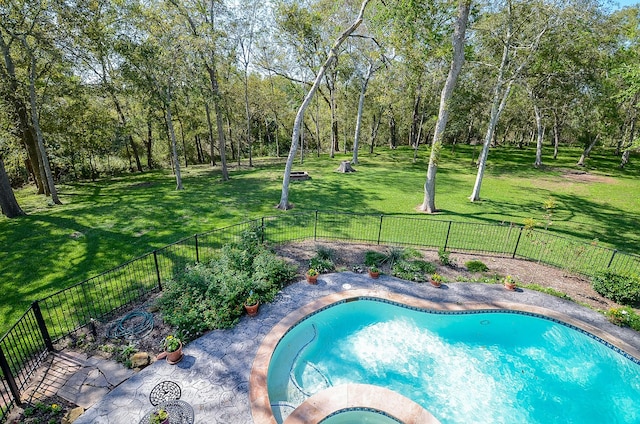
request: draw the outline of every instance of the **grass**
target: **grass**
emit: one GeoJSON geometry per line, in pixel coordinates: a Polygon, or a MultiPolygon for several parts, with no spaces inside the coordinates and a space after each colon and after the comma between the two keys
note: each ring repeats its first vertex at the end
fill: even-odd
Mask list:
{"type": "MultiPolygon", "coordinates": [[[[427,152],[422,149],[417,163],[412,163],[413,151],[407,148],[392,150],[378,147],[375,154],[361,153],[355,174],[334,173],[340,162],[351,157],[338,154],[335,158],[308,156],[302,165],[297,158],[293,169],[308,171],[312,178],[307,181],[290,183],[290,201],[296,206],[293,211],[284,212],[273,208],[279,202],[284,162],[232,169],[230,182],[221,182],[219,170],[204,166],[189,166],[183,170],[185,191],[175,191],[175,180],[169,171],[156,171],[90,182],[81,182],[58,186],[63,206],[52,207],[30,187],[17,191],[18,200],[28,216],[12,220],[0,217],[0,280],[3,296],[0,306],[0,333],[4,332],[24,311],[30,303],[145,253],[187,236],[266,215],[291,215],[297,211],[314,209],[377,214],[419,214],[415,207],[422,202],[427,152]]],[[[640,239],[637,226],[640,221],[640,168],[635,157],[625,170],[619,170],[610,152],[594,152],[585,169],[599,178],[585,181],[568,178],[563,169],[575,170],[579,149],[565,149],[557,161],[544,157],[547,168],[533,168],[534,151],[530,149],[501,148],[491,151],[481,193],[482,201],[474,203],[467,201],[475,179],[476,167],[471,164],[472,147],[458,145],[454,152],[445,147],[438,172],[436,206],[441,210],[433,219],[492,223],[509,221],[521,226],[528,217],[540,223],[548,221],[543,205],[551,196],[557,204],[549,228],[555,232],[631,252],[637,252],[640,239]]]]}

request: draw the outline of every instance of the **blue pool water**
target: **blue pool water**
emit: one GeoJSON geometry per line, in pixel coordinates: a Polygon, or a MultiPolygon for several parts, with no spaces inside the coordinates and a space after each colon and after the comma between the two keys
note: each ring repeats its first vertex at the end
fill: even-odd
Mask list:
{"type": "Polygon", "coordinates": [[[492,311],[460,313],[425,311],[373,299],[338,303],[309,316],[290,330],[278,344],[269,366],[268,383],[270,403],[279,422],[308,397],[328,387],[348,383],[372,384],[389,388],[420,404],[443,423],[580,423],[640,423],[640,365],[583,332],[541,317],[526,314],[492,311]]]}

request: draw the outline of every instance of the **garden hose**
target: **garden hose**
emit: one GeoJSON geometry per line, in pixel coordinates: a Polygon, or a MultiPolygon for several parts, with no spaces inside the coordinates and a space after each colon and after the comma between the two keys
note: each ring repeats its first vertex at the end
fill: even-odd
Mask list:
{"type": "Polygon", "coordinates": [[[107,337],[115,339],[122,338],[126,338],[130,339],[135,338],[143,338],[149,334],[150,334],[153,329],[154,325],[153,315],[144,311],[134,311],[129,313],[120,319],[109,328],[107,332],[107,337]]]}

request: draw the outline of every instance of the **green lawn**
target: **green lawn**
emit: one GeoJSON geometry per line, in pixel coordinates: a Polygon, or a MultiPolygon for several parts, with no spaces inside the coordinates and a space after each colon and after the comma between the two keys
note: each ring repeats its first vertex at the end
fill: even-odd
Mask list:
{"type": "MultiPolygon", "coordinates": [[[[3,295],[0,305],[0,332],[4,333],[26,309],[29,303],[183,237],[240,222],[248,218],[289,213],[273,208],[279,202],[284,158],[276,165],[261,165],[231,170],[229,182],[221,183],[219,170],[204,166],[190,166],[183,171],[185,191],[175,191],[175,179],[169,171],[158,171],[91,182],[84,182],[58,186],[63,206],[52,207],[30,187],[15,193],[28,216],[15,220],[0,219],[0,283],[3,295]]],[[[437,178],[436,206],[441,210],[433,219],[484,222],[511,222],[521,225],[529,217],[541,223],[546,221],[543,203],[551,197],[556,203],[550,230],[634,253],[640,244],[640,167],[637,156],[626,170],[616,168],[618,158],[596,151],[586,165],[589,176],[568,175],[566,170],[577,171],[578,149],[565,150],[557,161],[544,156],[545,169],[533,169],[534,151],[505,148],[491,150],[481,193],[482,202],[468,202],[475,178],[476,167],[471,164],[472,147],[458,145],[454,154],[449,146],[444,149],[437,178]]],[[[379,147],[375,154],[360,153],[356,173],[342,174],[334,172],[341,160],[350,159],[347,155],[307,157],[302,165],[297,158],[294,170],[308,170],[313,179],[291,183],[290,200],[297,210],[315,209],[382,214],[418,214],[415,207],[422,203],[427,151],[421,149],[419,161],[412,163],[413,151],[404,147],[394,151],[379,147]]]]}

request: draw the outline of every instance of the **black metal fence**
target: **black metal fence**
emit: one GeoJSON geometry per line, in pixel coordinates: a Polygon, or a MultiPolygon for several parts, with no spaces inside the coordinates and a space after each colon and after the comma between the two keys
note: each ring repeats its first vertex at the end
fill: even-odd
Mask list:
{"type": "Polygon", "coordinates": [[[243,231],[257,225],[262,226],[264,241],[273,244],[304,240],[331,240],[440,249],[456,252],[481,253],[530,260],[554,266],[574,273],[590,276],[606,269],[621,273],[640,273],[640,256],[626,253],[548,232],[509,224],[487,224],[436,220],[426,217],[403,215],[380,215],[308,211],[264,217],[189,237],[139,257],[110,270],[35,302],[0,340],[0,422],[4,421],[9,410],[21,401],[21,393],[26,387],[30,378],[53,349],[55,342],[96,320],[100,320],[153,293],[161,290],[164,283],[190,264],[209,261],[217,250],[227,243],[237,240],[243,231]]]}

